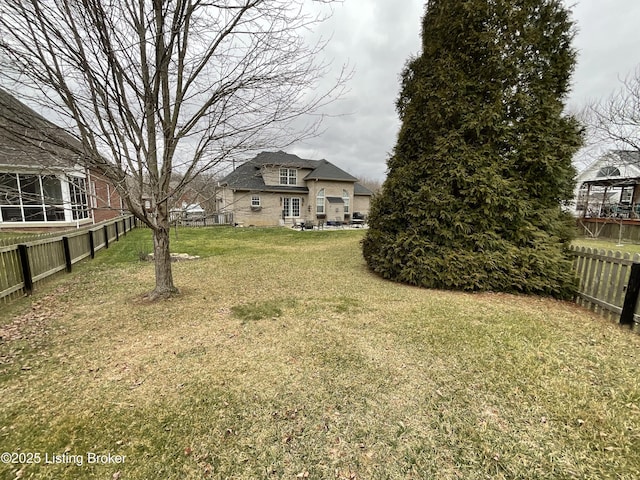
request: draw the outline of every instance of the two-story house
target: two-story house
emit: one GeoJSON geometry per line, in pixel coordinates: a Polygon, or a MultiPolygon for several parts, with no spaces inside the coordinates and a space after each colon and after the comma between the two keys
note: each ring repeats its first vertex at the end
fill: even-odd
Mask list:
{"type": "Polygon", "coordinates": [[[358,179],[326,160],[314,160],[302,159],[296,155],[280,152],[263,152],[237,168],[220,182],[223,211],[233,213],[235,223],[247,226],[263,226],[313,224],[343,224],[364,218],[368,215],[372,192],[358,183],[358,179]]]}

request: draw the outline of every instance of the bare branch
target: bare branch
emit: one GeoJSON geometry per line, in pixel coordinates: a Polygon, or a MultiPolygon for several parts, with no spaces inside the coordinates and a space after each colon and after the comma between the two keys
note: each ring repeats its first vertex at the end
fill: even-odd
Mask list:
{"type": "MultiPolygon", "coordinates": [[[[39,101],[66,121],[78,140],[78,152],[87,166],[95,168],[112,181],[131,211],[155,230],[157,243],[167,249],[168,204],[175,200],[197,176],[225,162],[259,150],[280,148],[318,133],[322,108],[341,95],[350,76],[346,69],[326,91],[318,91],[319,81],[328,71],[328,64],[319,60],[327,43],[306,44],[303,33],[313,28],[324,17],[305,13],[305,0],[61,0],[46,2],[39,0],[4,0],[0,5],[0,79],[4,85],[41,92],[39,101]],[[308,120],[301,130],[294,127],[294,120],[308,120]],[[171,182],[176,173],[180,173],[178,182],[171,182]],[[151,202],[151,210],[144,207],[145,201],[151,202]]],[[[321,0],[319,4],[332,4],[331,0],[321,0]]]]}
{"type": "Polygon", "coordinates": [[[621,86],[618,91],[606,98],[598,101],[594,101],[581,112],[581,116],[584,122],[589,127],[593,143],[611,146],[617,150],[629,150],[640,151],[640,66],[634,72],[621,81],[621,86]]]}

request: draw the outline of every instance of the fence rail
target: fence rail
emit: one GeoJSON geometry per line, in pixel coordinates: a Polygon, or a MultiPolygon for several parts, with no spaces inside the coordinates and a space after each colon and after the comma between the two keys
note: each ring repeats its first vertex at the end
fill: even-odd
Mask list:
{"type": "Polygon", "coordinates": [[[172,212],[171,217],[171,223],[178,226],[191,227],[205,227],[212,226],[233,225],[233,213],[217,213],[208,215],[190,214],[183,212],[172,212]]]}
{"type": "Polygon", "coordinates": [[[76,232],[64,232],[56,236],[37,239],[29,241],[29,237],[18,238],[20,243],[11,245],[0,246],[0,301],[6,303],[16,298],[30,294],[39,282],[61,271],[71,271],[72,265],[88,257],[94,258],[96,252],[103,248],[108,248],[110,243],[117,240],[128,231],[135,227],[134,216],[128,216],[119,218],[76,232]]]}
{"type": "Polygon", "coordinates": [[[633,264],[640,262],[640,254],[633,254],[616,252],[580,247],[572,247],[573,262],[574,270],[579,280],[578,294],[575,302],[610,319],[619,319],[627,301],[627,308],[632,308],[629,316],[633,319],[634,327],[638,327],[640,320],[640,313],[635,301],[629,307],[628,288],[633,264]]]}

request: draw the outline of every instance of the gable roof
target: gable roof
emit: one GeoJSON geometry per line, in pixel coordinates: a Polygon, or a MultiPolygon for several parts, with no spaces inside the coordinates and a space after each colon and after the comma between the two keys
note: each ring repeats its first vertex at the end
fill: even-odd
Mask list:
{"type": "Polygon", "coordinates": [[[576,176],[576,187],[579,188],[583,183],[587,183],[605,185],[621,185],[627,183],[629,179],[635,179],[640,178],[640,152],[636,151],[613,150],[598,158],[576,176]]]}
{"type": "Polygon", "coordinates": [[[327,180],[351,182],[355,183],[358,179],[326,160],[313,160],[303,159],[295,155],[280,151],[278,152],[262,152],[252,159],[242,164],[222,180],[221,184],[240,190],[254,190],[288,192],[309,192],[306,187],[279,185],[265,185],[262,175],[262,168],[269,166],[274,166],[287,168],[308,169],[312,171],[304,177],[304,180],[327,180]]]}
{"type": "Polygon", "coordinates": [[[47,120],[3,89],[0,89],[0,166],[10,166],[47,169],[52,168],[60,169],[73,167],[78,162],[81,146],[79,142],[63,129],[47,120]]]}

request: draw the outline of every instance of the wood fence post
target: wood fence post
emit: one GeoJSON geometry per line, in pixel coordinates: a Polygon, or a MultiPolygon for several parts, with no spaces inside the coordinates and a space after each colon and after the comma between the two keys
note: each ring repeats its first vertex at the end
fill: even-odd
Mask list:
{"type": "Polygon", "coordinates": [[[19,244],[18,248],[23,276],[24,286],[27,296],[31,295],[33,291],[33,282],[29,260],[28,249],[27,245],[23,244],[19,244]]]}
{"type": "Polygon", "coordinates": [[[62,237],[64,253],[65,258],[66,270],[69,274],[72,270],[72,261],[70,249],[69,238],[65,236],[62,237]]]}
{"type": "Polygon", "coordinates": [[[95,259],[95,242],[94,233],[93,229],[88,231],[89,236],[90,254],[91,259],[95,259]]]}
{"type": "Polygon", "coordinates": [[[116,241],[119,241],[119,233],[118,222],[117,219],[114,223],[116,237],[116,241]]]}
{"type": "Polygon", "coordinates": [[[104,230],[105,244],[105,249],[108,249],[109,247],[109,241],[108,226],[106,225],[104,225],[103,230],[104,230]]]}
{"type": "Polygon", "coordinates": [[[640,263],[632,263],[631,270],[624,301],[622,312],[620,318],[620,325],[626,325],[633,326],[634,322],[634,315],[640,290],[640,263]]]}

